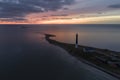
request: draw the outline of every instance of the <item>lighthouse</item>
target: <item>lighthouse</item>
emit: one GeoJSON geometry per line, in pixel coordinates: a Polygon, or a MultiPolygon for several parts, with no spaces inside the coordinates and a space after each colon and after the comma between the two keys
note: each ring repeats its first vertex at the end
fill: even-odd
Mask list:
{"type": "Polygon", "coordinates": [[[78,33],[76,33],[76,39],[75,48],[78,48],[78,33]]]}

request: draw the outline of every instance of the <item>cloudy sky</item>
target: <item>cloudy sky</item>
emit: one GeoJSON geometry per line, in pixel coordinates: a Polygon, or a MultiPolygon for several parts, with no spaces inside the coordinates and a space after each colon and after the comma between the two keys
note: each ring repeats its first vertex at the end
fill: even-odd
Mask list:
{"type": "Polygon", "coordinates": [[[0,0],[0,24],[120,24],[120,0],[0,0]]]}

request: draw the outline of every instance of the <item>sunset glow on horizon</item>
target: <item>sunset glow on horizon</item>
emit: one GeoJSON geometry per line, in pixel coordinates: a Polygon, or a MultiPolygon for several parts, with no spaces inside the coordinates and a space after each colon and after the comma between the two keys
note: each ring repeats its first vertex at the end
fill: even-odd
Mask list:
{"type": "Polygon", "coordinates": [[[34,0],[36,1],[29,0],[23,1],[25,0],[0,0],[0,20],[0,24],[120,24],[119,22],[120,20],[120,1],[118,0],[91,0],[93,1],[85,0],[60,0],[58,1],[54,0],[50,1],[46,0],[34,0]],[[7,6],[4,6],[5,5],[7,6]]]}

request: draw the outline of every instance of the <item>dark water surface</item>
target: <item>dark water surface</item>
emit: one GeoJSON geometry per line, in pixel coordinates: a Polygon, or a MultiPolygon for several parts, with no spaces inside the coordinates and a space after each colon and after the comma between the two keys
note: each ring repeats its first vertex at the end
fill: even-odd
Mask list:
{"type": "MultiPolygon", "coordinates": [[[[26,32],[26,31],[39,33],[43,32],[44,33],[49,33],[54,34],[58,37],[55,38],[56,40],[68,43],[75,43],[75,34],[78,33],[79,33],[79,44],[82,45],[90,46],[99,48],[108,49],[116,51],[119,51],[120,53],[120,25],[114,24],[113,26],[112,24],[108,25],[104,25],[100,24],[102,25],[20,25],[23,27],[23,31],[26,32]]],[[[12,27],[16,27],[15,25],[12,27]]],[[[19,30],[19,25],[18,28],[19,30]]]]}
{"type": "MultiPolygon", "coordinates": [[[[72,34],[74,31],[75,33],[74,28],[71,27],[68,29],[65,27],[64,26],[62,30],[59,26],[57,27],[54,25],[55,26],[41,25],[0,25],[0,76],[1,80],[6,78],[10,79],[23,80],[33,79],[31,80],[117,80],[117,79],[105,73],[87,65],[77,60],[73,57],[68,54],[67,52],[60,48],[56,46],[54,46],[45,41],[44,36],[41,32],[54,33],[56,33],[59,37],[61,34],[66,33],[63,31],[68,30],[68,32],[64,35],[68,35],[68,39],[71,34],[73,36],[72,34]],[[70,31],[72,33],[70,34],[69,33],[70,31]]],[[[116,32],[113,35],[117,34],[119,30],[118,31],[119,28],[112,31],[110,32],[116,32]]],[[[62,35],[63,36],[62,40],[60,37],[59,41],[60,40],[67,41],[65,40],[67,39],[63,40],[64,36],[62,35]]],[[[70,42],[72,42],[72,38],[71,36],[70,42]]],[[[83,28],[86,31],[83,31],[83,33],[87,31],[83,28]]],[[[75,30],[79,30],[77,29],[75,29],[75,30]]]]}

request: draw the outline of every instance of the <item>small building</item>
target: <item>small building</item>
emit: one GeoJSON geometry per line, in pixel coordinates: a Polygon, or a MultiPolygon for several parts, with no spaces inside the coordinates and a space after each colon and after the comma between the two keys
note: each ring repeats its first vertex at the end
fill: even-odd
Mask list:
{"type": "Polygon", "coordinates": [[[86,53],[95,53],[97,51],[95,49],[91,48],[83,48],[83,52],[86,53]]]}

